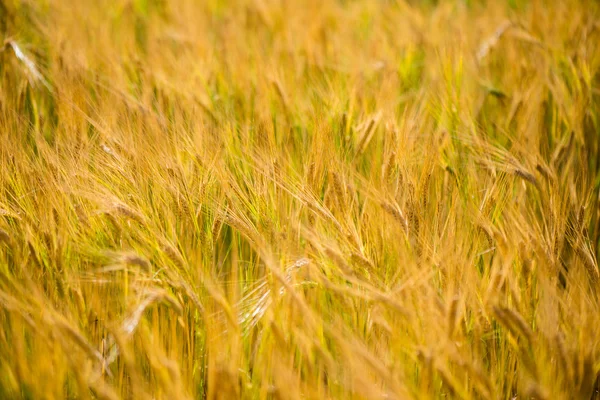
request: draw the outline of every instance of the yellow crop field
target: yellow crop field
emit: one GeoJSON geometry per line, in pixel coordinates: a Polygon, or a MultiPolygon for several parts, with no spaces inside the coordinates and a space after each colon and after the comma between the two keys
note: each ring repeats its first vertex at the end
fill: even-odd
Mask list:
{"type": "Polygon", "coordinates": [[[600,398],[600,2],[586,0],[0,0],[0,399],[584,399],[600,398]]]}

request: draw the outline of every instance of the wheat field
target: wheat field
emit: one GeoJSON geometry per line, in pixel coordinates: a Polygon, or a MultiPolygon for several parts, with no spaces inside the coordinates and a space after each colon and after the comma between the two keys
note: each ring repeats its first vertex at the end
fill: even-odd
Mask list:
{"type": "Polygon", "coordinates": [[[600,399],[600,377],[600,68],[600,3],[590,0],[473,1],[335,0],[0,0],[0,295],[0,399],[600,399]]]}

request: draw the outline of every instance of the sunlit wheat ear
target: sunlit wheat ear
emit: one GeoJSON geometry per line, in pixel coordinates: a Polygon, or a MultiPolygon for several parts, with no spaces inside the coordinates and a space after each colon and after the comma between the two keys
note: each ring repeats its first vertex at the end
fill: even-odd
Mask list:
{"type": "Polygon", "coordinates": [[[536,170],[551,184],[555,184],[556,177],[552,170],[547,166],[547,165],[539,163],[536,166],[536,170]]]}
{"type": "Polygon", "coordinates": [[[25,71],[29,78],[31,83],[35,85],[39,83],[41,84],[49,90],[53,90],[52,89],[49,83],[43,76],[39,71],[35,64],[33,60],[26,55],[21,49],[21,48],[17,42],[9,39],[5,41],[2,51],[6,51],[7,49],[11,49],[16,58],[24,65],[25,71]]]}
{"type": "Polygon", "coordinates": [[[164,241],[161,246],[161,248],[167,257],[179,268],[184,268],[186,262],[179,250],[174,246],[166,241],[164,241]]]}
{"type": "Polygon", "coordinates": [[[367,258],[363,255],[359,253],[355,252],[353,252],[350,256],[351,260],[356,263],[368,269],[373,270],[375,267],[373,263],[367,258]]]}
{"type": "Polygon", "coordinates": [[[476,56],[477,62],[481,63],[488,54],[492,48],[496,45],[505,32],[514,25],[511,21],[507,20],[501,24],[497,28],[493,34],[489,37],[481,44],[476,56]]]}
{"type": "Polygon", "coordinates": [[[180,315],[182,311],[182,306],[178,301],[165,291],[161,289],[142,289],[141,295],[144,299],[136,306],[130,314],[123,322],[123,331],[128,335],[132,334],[141,320],[143,313],[152,303],[164,302],[168,304],[180,315]]]}
{"type": "MultiPolygon", "coordinates": [[[[183,310],[182,306],[177,299],[163,289],[149,288],[142,288],[139,295],[142,299],[129,313],[122,323],[121,328],[125,338],[129,338],[133,334],[141,320],[146,309],[152,305],[162,302],[168,304],[178,315],[182,314],[183,310]]],[[[110,335],[104,339],[103,344],[104,348],[107,349],[107,354],[103,361],[103,370],[116,361],[119,354],[119,348],[113,337],[110,335]]]]}
{"type": "Polygon", "coordinates": [[[519,177],[532,184],[539,189],[539,183],[538,181],[533,174],[523,169],[514,169],[514,174],[519,177]]]}
{"type": "Polygon", "coordinates": [[[393,169],[394,169],[396,161],[396,151],[392,151],[387,158],[386,162],[382,165],[382,170],[381,177],[383,182],[387,183],[391,178],[393,169]]]}
{"type": "Polygon", "coordinates": [[[377,114],[371,117],[360,126],[357,130],[359,130],[359,135],[358,140],[356,144],[356,155],[358,156],[362,154],[372,140],[376,131],[382,115],[380,111],[377,114]]]}
{"type": "Polygon", "coordinates": [[[145,273],[152,272],[151,263],[145,258],[133,252],[104,252],[104,256],[109,260],[109,264],[97,269],[100,273],[118,271],[133,269],[138,269],[145,273]]]}
{"type": "Polygon", "coordinates": [[[123,204],[119,203],[115,203],[112,207],[113,211],[117,213],[136,222],[140,224],[145,224],[145,218],[142,214],[123,204]]]}
{"type": "Polygon", "coordinates": [[[589,249],[589,245],[582,243],[584,241],[580,239],[580,243],[576,245],[575,250],[576,254],[581,261],[585,268],[590,280],[593,285],[597,286],[600,281],[600,273],[595,259],[593,255],[593,252],[589,249]]]}
{"type": "Polygon", "coordinates": [[[392,203],[384,202],[381,205],[383,209],[393,217],[396,221],[400,223],[400,224],[404,230],[407,236],[409,232],[409,225],[408,220],[400,209],[400,208],[391,204],[392,203]]]}
{"type": "MultiPolygon", "coordinates": [[[[237,305],[239,322],[242,328],[242,332],[246,334],[259,323],[274,300],[272,291],[267,281],[264,280],[255,287],[244,295],[237,305]]],[[[301,258],[287,267],[285,270],[285,278],[288,282],[292,282],[294,272],[304,268],[310,264],[310,260],[306,258],[301,258]]],[[[286,294],[286,290],[283,286],[276,295],[283,296],[286,294]]],[[[308,283],[308,281],[304,281],[299,284],[308,283]]]]}
{"type": "Polygon", "coordinates": [[[344,191],[340,176],[335,172],[331,172],[330,177],[335,195],[337,203],[341,206],[343,206],[345,198],[344,193],[344,191]]]}

